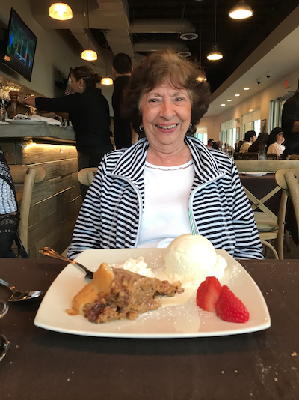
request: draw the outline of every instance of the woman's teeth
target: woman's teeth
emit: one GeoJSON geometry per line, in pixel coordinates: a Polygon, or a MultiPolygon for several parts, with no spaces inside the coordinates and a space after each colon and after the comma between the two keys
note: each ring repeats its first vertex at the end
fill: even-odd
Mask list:
{"type": "Polygon", "coordinates": [[[157,125],[158,128],[160,129],[169,130],[174,128],[178,125],[177,124],[173,124],[168,126],[161,125],[157,125]]]}

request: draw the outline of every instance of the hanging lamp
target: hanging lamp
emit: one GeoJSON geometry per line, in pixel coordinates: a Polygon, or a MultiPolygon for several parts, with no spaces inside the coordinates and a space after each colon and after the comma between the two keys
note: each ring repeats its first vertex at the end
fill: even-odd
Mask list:
{"type": "MultiPolygon", "coordinates": [[[[112,85],[113,85],[113,79],[108,76],[107,61],[107,52],[108,48],[106,36],[105,37],[105,67],[106,77],[103,77],[101,81],[101,85],[107,86],[112,85]]],[[[108,32],[106,31],[105,31],[104,34],[108,32]]]]}
{"type": "Polygon", "coordinates": [[[61,20],[65,20],[72,19],[73,17],[73,13],[71,8],[68,4],[62,3],[53,3],[49,8],[49,16],[54,19],[61,20]]]}
{"type": "Polygon", "coordinates": [[[215,1],[215,42],[212,47],[212,51],[207,55],[207,59],[211,61],[216,61],[222,59],[223,57],[222,53],[218,50],[218,47],[216,37],[216,3],[217,5],[216,0],[215,1]]]}
{"type": "Polygon", "coordinates": [[[90,48],[89,31],[89,8],[88,6],[89,0],[87,0],[87,31],[88,43],[89,49],[84,50],[81,54],[81,59],[85,60],[86,61],[93,61],[97,60],[97,53],[91,49],[90,48]]]}
{"type": "Polygon", "coordinates": [[[230,10],[229,15],[232,19],[245,19],[250,17],[253,15],[253,11],[249,5],[245,4],[245,1],[243,0],[239,0],[238,4],[230,10]]]}

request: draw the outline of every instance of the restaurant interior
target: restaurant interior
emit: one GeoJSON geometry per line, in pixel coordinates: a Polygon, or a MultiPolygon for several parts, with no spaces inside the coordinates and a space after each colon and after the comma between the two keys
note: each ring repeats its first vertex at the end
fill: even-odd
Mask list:
{"type": "Polygon", "coordinates": [[[66,0],[72,16],[64,16],[65,10],[56,12],[52,0],[0,0],[0,145],[10,169],[20,213],[19,237],[25,252],[15,242],[12,249],[17,258],[0,258],[0,399],[61,399],[145,399],[184,400],[297,399],[299,388],[298,362],[299,341],[294,334],[299,326],[296,316],[299,248],[299,155],[285,160],[257,153],[241,156],[235,147],[247,131],[254,130],[258,135],[281,125],[282,110],[285,103],[299,88],[299,4],[293,0],[66,0]],[[118,265],[135,255],[159,268],[164,252],[148,249],[96,250],[77,259],[92,271],[83,272],[66,257],[82,202],[80,185],[90,186],[98,168],[87,168],[78,172],[78,156],[72,123],[58,115],[50,116],[20,102],[25,97],[37,96],[53,98],[63,96],[69,81],[71,68],[87,64],[104,78],[111,78],[109,83],[103,81],[98,85],[108,102],[113,134],[113,81],[112,60],[117,53],[127,53],[135,67],[149,52],[172,49],[188,60],[195,61],[201,65],[211,89],[211,102],[193,135],[207,145],[209,139],[221,143],[221,150],[234,160],[243,187],[252,208],[265,259],[235,260],[222,250],[217,253],[226,259],[229,271],[220,282],[229,285],[248,307],[251,319],[244,324],[223,322],[213,313],[203,312],[190,301],[196,297],[193,286],[186,290],[184,301],[153,311],[143,319],[113,321],[108,324],[92,324],[80,315],[72,316],[70,301],[97,270],[99,260],[118,265]],[[8,34],[12,18],[29,39],[32,46],[17,63],[6,55],[12,39],[8,34]],[[241,8],[252,15],[243,19],[235,19],[228,14],[241,8]]]}

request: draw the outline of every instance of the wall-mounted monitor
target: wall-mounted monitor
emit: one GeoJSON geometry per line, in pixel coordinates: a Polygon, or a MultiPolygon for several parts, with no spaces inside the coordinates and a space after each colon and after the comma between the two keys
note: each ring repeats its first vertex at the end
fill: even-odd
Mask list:
{"type": "Polygon", "coordinates": [[[4,64],[21,75],[30,82],[32,73],[37,40],[37,38],[13,8],[11,7],[10,18],[7,31],[5,47],[4,64]]]}

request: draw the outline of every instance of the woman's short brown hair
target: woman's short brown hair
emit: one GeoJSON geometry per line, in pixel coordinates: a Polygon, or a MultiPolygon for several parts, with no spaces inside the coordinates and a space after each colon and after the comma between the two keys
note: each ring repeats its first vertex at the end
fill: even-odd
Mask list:
{"type": "Polygon", "coordinates": [[[200,120],[208,109],[210,101],[210,92],[209,85],[203,72],[199,65],[194,62],[189,61],[172,51],[168,50],[161,52],[153,52],[142,61],[138,66],[133,69],[129,84],[124,94],[124,99],[122,109],[122,115],[131,121],[133,127],[136,132],[140,132],[139,126],[142,124],[142,117],[139,106],[142,95],[149,92],[156,87],[165,82],[169,82],[169,84],[176,88],[183,88],[187,90],[191,97],[192,106],[191,111],[191,122],[193,126],[198,124],[200,120]]]}

